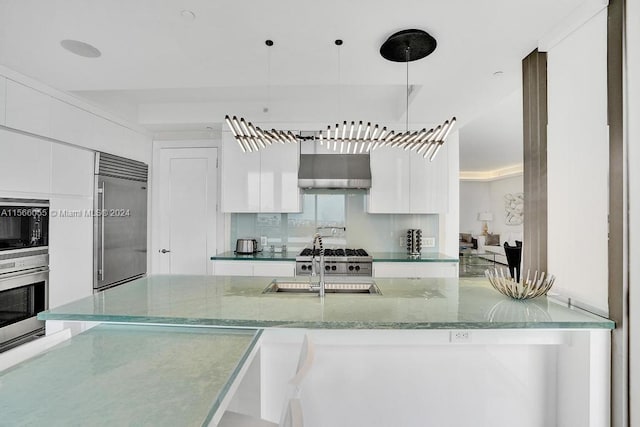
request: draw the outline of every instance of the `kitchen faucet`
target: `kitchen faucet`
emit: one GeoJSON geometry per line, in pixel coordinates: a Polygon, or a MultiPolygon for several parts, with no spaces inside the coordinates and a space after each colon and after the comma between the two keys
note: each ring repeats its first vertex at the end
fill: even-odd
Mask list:
{"type": "Polygon", "coordinates": [[[312,270],[311,275],[312,277],[318,275],[317,270],[319,268],[319,280],[318,284],[314,286],[312,283],[310,286],[310,290],[314,291],[318,289],[320,298],[325,296],[325,284],[324,273],[325,269],[324,260],[324,252],[321,233],[315,233],[313,237],[312,248],[312,258],[311,262],[312,270]],[[315,256],[316,243],[318,244],[319,252],[318,266],[316,268],[316,254],[315,256]]]}

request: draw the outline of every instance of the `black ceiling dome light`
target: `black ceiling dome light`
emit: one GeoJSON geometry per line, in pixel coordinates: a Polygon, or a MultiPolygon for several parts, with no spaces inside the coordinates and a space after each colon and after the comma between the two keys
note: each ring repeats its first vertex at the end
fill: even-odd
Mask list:
{"type": "Polygon", "coordinates": [[[432,53],[436,49],[437,45],[436,39],[426,32],[422,30],[414,29],[409,29],[397,32],[391,35],[382,45],[380,49],[381,56],[390,61],[397,62],[409,62],[424,58],[432,53]]]}

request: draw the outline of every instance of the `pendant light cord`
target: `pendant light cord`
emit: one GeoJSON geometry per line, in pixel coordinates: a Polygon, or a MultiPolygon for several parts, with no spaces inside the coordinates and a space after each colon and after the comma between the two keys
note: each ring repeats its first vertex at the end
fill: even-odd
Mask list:
{"type": "Polygon", "coordinates": [[[338,70],[337,68],[338,74],[338,122],[339,122],[342,116],[341,117],[342,109],[342,101],[341,80],[341,45],[337,44],[338,50],[338,56],[337,60],[338,70]]]}
{"type": "Polygon", "coordinates": [[[271,45],[267,44],[267,107],[266,105],[267,111],[267,118],[270,122],[271,114],[270,100],[271,94],[271,48],[270,50],[271,45]]]}

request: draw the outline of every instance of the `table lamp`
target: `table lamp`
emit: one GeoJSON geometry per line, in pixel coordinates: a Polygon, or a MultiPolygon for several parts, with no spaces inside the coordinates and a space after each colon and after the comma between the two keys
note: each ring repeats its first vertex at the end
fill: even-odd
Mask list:
{"type": "Polygon", "coordinates": [[[488,235],[488,226],[487,222],[492,221],[493,219],[493,214],[490,212],[479,212],[478,215],[478,220],[484,222],[483,224],[482,233],[483,237],[488,235]]]}

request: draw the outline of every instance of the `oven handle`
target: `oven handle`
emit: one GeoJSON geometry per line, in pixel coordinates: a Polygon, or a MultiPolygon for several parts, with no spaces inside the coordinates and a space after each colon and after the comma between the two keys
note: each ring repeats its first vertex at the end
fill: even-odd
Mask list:
{"type": "Polygon", "coordinates": [[[26,277],[43,273],[47,273],[51,270],[47,267],[38,267],[40,268],[19,271],[8,273],[0,274],[0,282],[13,279],[17,277],[26,277]]]}
{"type": "Polygon", "coordinates": [[[48,280],[49,267],[44,267],[44,268],[25,270],[18,272],[2,274],[0,277],[0,292],[13,289],[22,286],[20,283],[28,284],[29,280],[27,279],[33,276],[45,276],[42,280],[48,280]],[[15,282],[19,284],[13,283],[15,282]]]}
{"type": "Polygon", "coordinates": [[[98,273],[100,277],[99,280],[102,281],[104,280],[104,254],[105,244],[104,240],[105,232],[105,220],[104,216],[105,202],[106,182],[103,181],[101,187],[99,187],[98,191],[100,195],[101,205],[99,206],[100,214],[101,227],[100,236],[100,266],[98,270],[98,273]]]}

